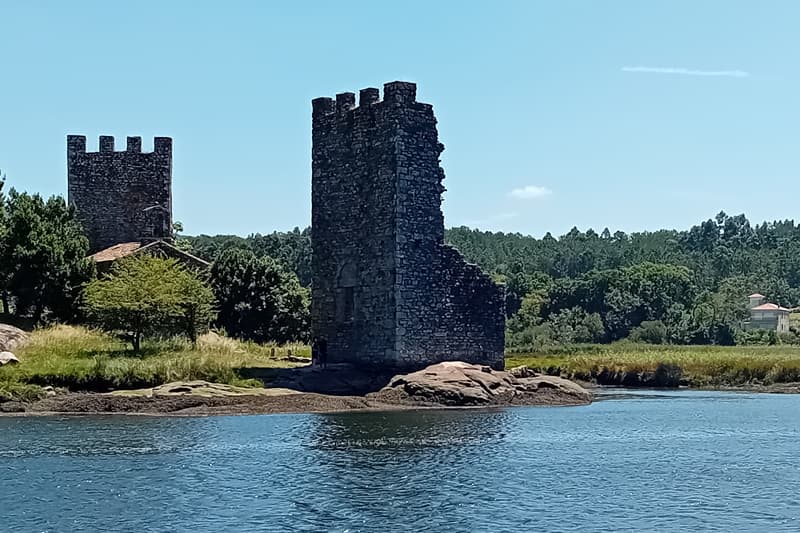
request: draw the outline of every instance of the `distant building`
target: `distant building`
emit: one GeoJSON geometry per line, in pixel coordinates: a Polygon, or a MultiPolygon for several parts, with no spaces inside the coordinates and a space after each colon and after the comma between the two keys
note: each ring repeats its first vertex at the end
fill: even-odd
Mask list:
{"type": "Polygon", "coordinates": [[[175,259],[186,267],[200,272],[210,267],[210,263],[187,252],[180,249],[171,243],[163,240],[158,240],[149,243],[133,242],[121,243],[97,252],[89,257],[96,263],[98,275],[109,271],[114,262],[120,259],[143,253],[158,257],[175,259]]]}
{"type": "Polygon", "coordinates": [[[763,330],[771,330],[781,333],[789,332],[790,324],[790,315],[791,309],[785,308],[773,303],[766,302],[766,297],[760,294],[756,293],[748,296],[748,309],[750,313],[750,319],[744,323],[745,329],[752,330],[762,329],[763,330]]]}

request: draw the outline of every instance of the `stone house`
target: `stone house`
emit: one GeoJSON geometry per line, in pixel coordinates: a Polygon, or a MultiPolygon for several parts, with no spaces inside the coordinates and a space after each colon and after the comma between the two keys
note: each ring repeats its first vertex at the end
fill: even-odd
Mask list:
{"type": "Polygon", "coordinates": [[[164,240],[158,240],[147,243],[137,242],[120,243],[92,254],[90,258],[95,261],[98,275],[101,275],[109,270],[115,261],[138,254],[143,253],[159,257],[176,259],[185,266],[196,271],[202,271],[210,267],[210,263],[183,250],[164,240]]]}
{"type": "Polygon", "coordinates": [[[756,293],[748,296],[748,308],[750,315],[749,320],[745,321],[744,326],[746,330],[773,330],[779,333],[788,333],[790,326],[790,317],[791,309],[785,308],[773,303],[766,302],[766,297],[760,294],[756,293]]]}

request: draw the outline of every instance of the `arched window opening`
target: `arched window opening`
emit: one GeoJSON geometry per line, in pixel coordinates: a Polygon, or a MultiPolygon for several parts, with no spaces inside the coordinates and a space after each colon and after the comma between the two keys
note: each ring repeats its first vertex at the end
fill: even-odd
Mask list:
{"type": "Polygon", "coordinates": [[[355,319],[356,307],[355,289],[358,284],[358,274],[355,264],[351,262],[345,262],[340,269],[338,278],[337,289],[339,316],[341,321],[351,321],[355,319]]]}

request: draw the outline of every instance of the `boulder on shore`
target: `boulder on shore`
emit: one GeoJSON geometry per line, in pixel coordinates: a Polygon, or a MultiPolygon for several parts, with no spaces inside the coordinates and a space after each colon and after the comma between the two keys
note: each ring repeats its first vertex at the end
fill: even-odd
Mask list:
{"type": "Polygon", "coordinates": [[[123,390],[112,392],[111,395],[120,396],[161,397],[185,396],[206,397],[262,396],[272,396],[298,394],[297,391],[276,388],[272,389],[239,387],[220,383],[213,383],[201,380],[172,382],[152,388],[133,390],[123,390]]]}
{"type": "Polygon", "coordinates": [[[15,350],[19,346],[28,339],[28,335],[21,329],[5,324],[0,324],[0,352],[11,351],[15,350]]]}
{"type": "Polygon", "coordinates": [[[14,354],[8,351],[0,351],[0,366],[8,365],[13,364],[18,364],[19,360],[14,354]]]}
{"type": "Polygon", "coordinates": [[[385,388],[369,396],[374,400],[395,403],[426,405],[465,406],[518,405],[579,405],[591,403],[592,394],[574,382],[558,377],[541,375],[529,370],[498,371],[486,366],[454,361],[435,364],[417,372],[395,376],[385,388]]]}

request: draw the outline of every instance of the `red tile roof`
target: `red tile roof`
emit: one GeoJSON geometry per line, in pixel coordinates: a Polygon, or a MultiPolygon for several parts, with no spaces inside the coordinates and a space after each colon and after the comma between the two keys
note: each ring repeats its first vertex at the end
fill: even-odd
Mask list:
{"type": "Polygon", "coordinates": [[[126,243],[121,243],[100,251],[91,256],[97,263],[112,261],[131,255],[141,248],[142,244],[139,242],[130,242],[126,243]]]}
{"type": "Polygon", "coordinates": [[[772,310],[783,311],[789,312],[791,310],[772,303],[766,303],[752,308],[752,310],[757,311],[768,311],[772,310]]]}
{"type": "Polygon", "coordinates": [[[163,249],[168,249],[170,256],[176,257],[180,260],[202,268],[208,267],[210,263],[204,260],[178,248],[171,244],[162,240],[157,240],[144,245],[139,242],[135,242],[121,243],[95,253],[89,257],[97,263],[108,263],[140,252],[144,252],[150,249],[156,250],[163,249]]]}

